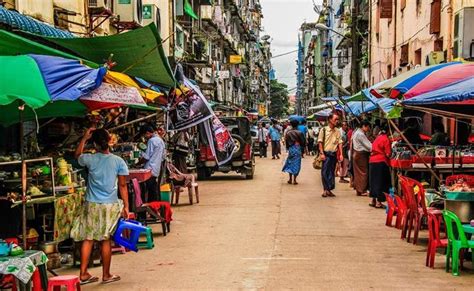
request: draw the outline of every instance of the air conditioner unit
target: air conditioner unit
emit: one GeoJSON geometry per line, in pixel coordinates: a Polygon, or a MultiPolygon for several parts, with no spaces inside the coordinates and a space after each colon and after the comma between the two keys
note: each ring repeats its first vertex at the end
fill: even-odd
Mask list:
{"type": "Polygon", "coordinates": [[[88,3],[88,5],[89,9],[100,10],[111,9],[111,1],[113,0],[89,0],[88,3]]]}
{"type": "Polygon", "coordinates": [[[144,4],[143,7],[143,14],[142,12],[143,18],[143,22],[142,20],[143,26],[145,26],[154,23],[160,32],[161,24],[160,10],[156,5],[152,4],[144,4]]]}
{"type": "Polygon", "coordinates": [[[211,21],[212,21],[213,17],[214,7],[211,5],[201,5],[200,8],[200,15],[202,20],[211,21]]]}
{"type": "Polygon", "coordinates": [[[142,15],[143,9],[142,0],[114,0],[114,14],[118,16],[118,23],[122,24],[131,25],[142,25],[143,16],[142,15]]]}
{"type": "Polygon", "coordinates": [[[474,60],[474,30],[472,29],[474,26],[474,7],[465,7],[455,14],[454,25],[454,32],[453,55],[454,58],[460,58],[468,60],[474,60]]]}

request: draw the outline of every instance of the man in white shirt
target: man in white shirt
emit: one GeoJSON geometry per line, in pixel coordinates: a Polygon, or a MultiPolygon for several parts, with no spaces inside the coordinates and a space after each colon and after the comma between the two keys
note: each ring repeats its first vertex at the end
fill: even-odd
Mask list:
{"type": "Polygon", "coordinates": [[[367,133],[370,132],[370,122],[364,119],[361,123],[359,128],[353,133],[352,138],[352,156],[354,175],[354,187],[358,196],[367,196],[368,184],[368,175],[369,161],[370,153],[372,149],[372,145],[367,137],[367,133]]]}
{"type": "Polygon", "coordinates": [[[257,135],[258,139],[260,154],[260,158],[266,158],[267,156],[267,149],[268,145],[267,144],[267,140],[268,130],[264,127],[263,127],[262,123],[258,123],[258,131],[257,135]]]}

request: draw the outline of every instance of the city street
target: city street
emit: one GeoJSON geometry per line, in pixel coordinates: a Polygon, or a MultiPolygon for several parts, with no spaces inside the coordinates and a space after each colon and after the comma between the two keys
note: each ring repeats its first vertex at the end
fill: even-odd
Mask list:
{"type": "MultiPolygon", "coordinates": [[[[113,255],[112,271],[122,276],[122,281],[108,285],[94,284],[83,286],[85,290],[146,290],[169,289],[346,289],[472,289],[474,279],[470,270],[463,270],[459,278],[444,272],[444,256],[438,255],[434,270],[425,267],[427,231],[422,231],[420,245],[415,246],[399,239],[399,230],[385,227],[385,211],[368,207],[368,198],[356,197],[346,184],[337,186],[337,198],[322,198],[319,173],[311,168],[311,158],[305,158],[298,187],[286,184],[286,176],[281,173],[282,160],[257,159],[257,172],[254,180],[243,180],[239,177],[225,176],[213,177],[210,181],[200,182],[201,204],[190,206],[183,204],[174,208],[174,219],[171,233],[166,237],[156,236],[154,250],[140,250],[138,254],[113,255]]],[[[69,268],[59,273],[77,273],[76,269],[69,268]]],[[[91,273],[101,276],[100,268],[93,268],[91,273]]],[[[158,233],[160,228],[156,224],[153,228],[158,233]]],[[[182,203],[187,202],[187,197],[182,196],[182,203]]],[[[466,266],[470,269],[470,262],[466,262],[466,266]]]]}

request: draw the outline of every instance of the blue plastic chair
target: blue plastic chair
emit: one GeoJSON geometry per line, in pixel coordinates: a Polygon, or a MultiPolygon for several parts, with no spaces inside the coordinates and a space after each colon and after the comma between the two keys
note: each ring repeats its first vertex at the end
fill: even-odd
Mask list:
{"type": "Polygon", "coordinates": [[[120,219],[118,223],[117,228],[113,236],[113,239],[117,244],[135,252],[138,252],[138,244],[140,233],[148,231],[146,230],[148,229],[139,222],[132,220],[128,220],[120,219]],[[128,234],[124,235],[124,233],[126,230],[128,234]]]}

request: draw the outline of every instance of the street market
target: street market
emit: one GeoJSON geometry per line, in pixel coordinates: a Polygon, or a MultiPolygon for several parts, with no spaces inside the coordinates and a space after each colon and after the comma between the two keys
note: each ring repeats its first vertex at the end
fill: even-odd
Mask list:
{"type": "Polygon", "coordinates": [[[419,1],[387,0],[331,0],[272,3],[268,0],[187,0],[173,1],[133,0],[98,1],[47,0],[42,5],[28,0],[0,0],[0,290],[82,290],[241,289],[380,289],[470,289],[474,281],[474,41],[465,46],[457,38],[472,35],[467,18],[474,15],[474,1],[459,4],[448,0],[419,1]],[[297,51],[278,51],[289,38],[273,28],[282,24],[274,19],[292,5],[308,7],[315,23],[297,18],[297,51]],[[296,71],[290,82],[281,76],[282,58],[289,58],[296,71]],[[405,19],[412,16],[419,30],[411,32],[405,19]],[[264,9],[271,11],[269,19],[262,18],[264,9]]]}

